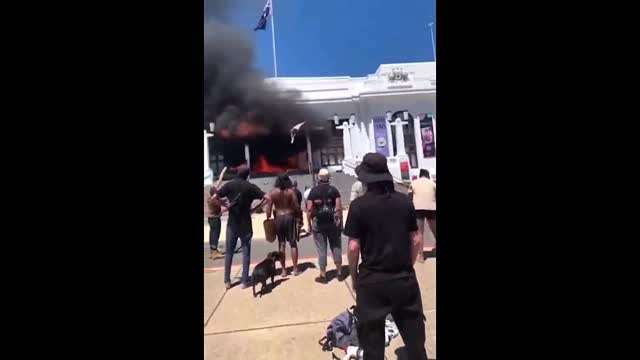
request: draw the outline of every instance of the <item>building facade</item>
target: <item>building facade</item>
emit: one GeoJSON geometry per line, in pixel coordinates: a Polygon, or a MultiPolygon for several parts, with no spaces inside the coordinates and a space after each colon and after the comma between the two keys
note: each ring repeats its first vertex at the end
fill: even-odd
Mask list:
{"type": "MultiPolygon", "coordinates": [[[[376,72],[365,77],[315,77],[293,78],[270,78],[265,80],[283,91],[296,91],[302,94],[300,101],[325,116],[331,128],[331,137],[327,145],[320,149],[312,148],[314,169],[327,167],[335,171],[340,170],[348,174],[355,175],[354,169],[361,161],[365,153],[377,151],[387,156],[390,171],[397,181],[406,181],[416,176],[421,168],[436,172],[436,62],[421,62],[423,63],[382,64],[376,72]]],[[[206,152],[205,162],[210,168],[205,168],[205,176],[211,176],[211,169],[219,169],[222,164],[210,160],[218,155],[206,152]]],[[[306,155],[302,154],[301,164],[306,164],[306,155]]],[[[205,132],[205,146],[208,136],[205,132]]]]}

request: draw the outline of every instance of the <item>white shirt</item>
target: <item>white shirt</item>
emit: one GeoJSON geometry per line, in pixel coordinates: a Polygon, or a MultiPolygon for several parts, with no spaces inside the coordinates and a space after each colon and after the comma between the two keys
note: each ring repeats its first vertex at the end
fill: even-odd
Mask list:
{"type": "Polygon", "coordinates": [[[352,186],[351,188],[350,201],[354,201],[357,197],[362,196],[366,191],[366,185],[359,181],[356,181],[352,186]]]}

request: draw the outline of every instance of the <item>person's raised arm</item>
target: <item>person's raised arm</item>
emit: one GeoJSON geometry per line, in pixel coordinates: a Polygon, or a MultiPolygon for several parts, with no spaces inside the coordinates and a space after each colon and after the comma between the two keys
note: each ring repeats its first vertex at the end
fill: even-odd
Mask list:
{"type": "Polygon", "coordinates": [[[215,185],[214,185],[217,190],[220,186],[223,180],[223,178],[227,170],[227,169],[226,165],[221,172],[219,176],[218,180],[215,185]]]}

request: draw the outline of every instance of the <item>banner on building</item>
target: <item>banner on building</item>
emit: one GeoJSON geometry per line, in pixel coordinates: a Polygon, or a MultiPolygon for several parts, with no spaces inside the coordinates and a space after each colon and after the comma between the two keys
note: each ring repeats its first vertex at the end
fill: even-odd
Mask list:
{"type": "Polygon", "coordinates": [[[420,125],[423,154],[425,158],[430,158],[436,156],[436,146],[435,141],[433,119],[430,114],[420,114],[420,125]]]}
{"type": "Polygon", "coordinates": [[[389,140],[387,135],[386,120],[384,116],[373,116],[374,135],[376,152],[381,154],[385,156],[385,157],[389,157],[389,153],[388,144],[389,140]]]}

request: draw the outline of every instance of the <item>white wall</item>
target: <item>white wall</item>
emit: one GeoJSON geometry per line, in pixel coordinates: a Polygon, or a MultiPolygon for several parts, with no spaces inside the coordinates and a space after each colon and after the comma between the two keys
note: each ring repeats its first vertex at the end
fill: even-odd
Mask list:
{"type": "MultiPolygon", "coordinates": [[[[284,90],[295,89],[301,92],[301,102],[310,106],[328,119],[332,119],[335,113],[342,119],[346,118],[355,113],[358,124],[364,121],[364,128],[371,142],[374,134],[369,134],[369,122],[373,116],[384,116],[387,111],[395,112],[401,110],[408,110],[414,117],[421,113],[429,113],[436,114],[436,62],[424,62],[420,63],[388,64],[381,64],[376,72],[365,77],[353,78],[347,76],[315,78],[283,78],[267,79],[268,82],[284,90]],[[410,76],[408,81],[390,81],[389,76],[393,70],[399,68],[410,76]]],[[[432,169],[437,168],[435,158],[418,158],[419,168],[432,169]]],[[[417,169],[412,169],[412,174],[417,173],[417,169]]],[[[405,126],[413,126],[412,123],[405,126]]]]}

